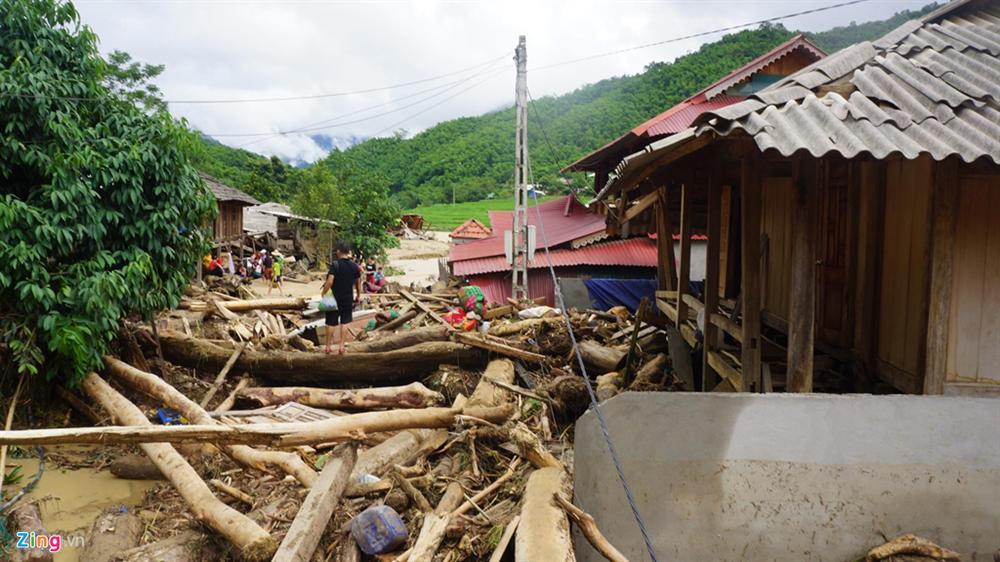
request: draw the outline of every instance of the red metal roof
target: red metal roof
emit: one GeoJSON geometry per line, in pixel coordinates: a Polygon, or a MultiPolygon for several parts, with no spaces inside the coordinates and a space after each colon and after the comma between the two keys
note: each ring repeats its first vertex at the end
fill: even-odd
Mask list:
{"type": "MultiPolygon", "coordinates": [[[[528,210],[528,223],[537,226],[539,210],[542,216],[545,237],[551,249],[568,242],[604,231],[606,226],[605,217],[579,203],[572,194],[538,204],[538,212],[533,204],[528,210]]],[[[489,215],[493,234],[488,238],[454,246],[450,249],[449,262],[500,256],[504,257],[504,231],[511,230],[513,223],[513,211],[491,211],[489,215]]],[[[543,243],[542,233],[540,228],[537,233],[539,246],[543,243]]]]}
{"type": "MultiPolygon", "coordinates": [[[[650,267],[657,267],[657,250],[655,241],[647,237],[638,237],[595,244],[577,249],[563,249],[551,250],[549,254],[553,267],[563,267],[583,265],[650,267]]],[[[503,254],[498,256],[470,259],[453,262],[453,273],[458,276],[465,276],[510,270],[510,266],[503,254]]],[[[535,259],[529,262],[529,268],[534,269],[548,267],[549,262],[543,250],[539,249],[535,255],[535,259]]]]}
{"type": "MultiPolygon", "coordinates": [[[[564,171],[593,170],[598,162],[609,157],[613,157],[616,147],[625,153],[617,156],[618,161],[629,153],[637,151],[655,137],[677,133],[689,127],[694,120],[703,112],[716,110],[743,100],[743,97],[719,95],[729,88],[742,82],[769,65],[796,50],[801,49],[814,56],[816,60],[826,57],[825,53],[807,39],[802,34],[798,34],[767,52],[736,69],[720,79],[667,110],[640,124],[623,135],[579,159],[565,168],[564,171]]],[[[608,169],[614,169],[613,163],[608,169]]]]}
{"type": "Polygon", "coordinates": [[[475,219],[469,219],[449,233],[451,238],[478,239],[483,239],[491,236],[491,232],[489,228],[484,225],[479,221],[475,219]]]}

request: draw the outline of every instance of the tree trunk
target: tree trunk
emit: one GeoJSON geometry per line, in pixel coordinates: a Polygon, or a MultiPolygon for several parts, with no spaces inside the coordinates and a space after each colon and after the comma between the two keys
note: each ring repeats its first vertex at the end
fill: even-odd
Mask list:
{"type": "Polygon", "coordinates": [[[603,345],[591,340],[585,340],[579,343],[579,349],[589,375],[594,376],[617,370],[621,367],[626,355],[626,352],[603,345]]]}
{"type": "MultiPolygon", "coordinates": [[[[391,383],[416,380],[438,368],[442,364],[459,364],[466,368],[483,364],[485,354],[473,348],[450,342],[427,342],[401,349],[374,353],[348,353],[344,355],[333,355],[321,353],[270,351],[245,351],[238,359],[234,368],[257,377],[268,378],[286,383],[317,383],[333,385],[391,383]]],[[[186,367],[213,370],[219,370],[232,354],[232,350],[207,341],[188,337],[175,332],[160,335],[165,357],[171,362],[186,367]]]]}
{"type": "Polygon", "coordinates": [[[115,558],[116,562],[200,562],[204,560],[218,560],[223,554],[218,552],[207,534],[197,530],[186,530],[175,536],[120,552],[115,558]]]}
{"type": "Polygon", "coordinates": [[[109,466],[110,472],[119,478],[133,480],[161,480],[165,479],[157,466],[147,457],[139,455],[128,455],[114,459],[109,466]]]}
{"type": "Polygon", "coordinates": [[[281,405],[292,401],[315,407],[342,410],[361,410],[395,408],[422,408],[441,403],[443,399],[442,395],[429,389],[418,381],[405,386],[391,387],[381,387],[352,390],[345,390],[303,387],[259,387],[247,388],[238,393],[238,398],[252,401],[262,406],[281,405]]]}
{"type": "MultiPolygon", "coordinates": [[[[41,519],[38,503],[29,503],[14,509],[11,515],[13,531],[33,533],[37,536],[48,535],[41,519]]],[[[26,549],[20,549],[11,547],[10,562],[52,562],[54,557],[49,548],[45,547],[26,549]]]]}
{"type": "Polygon", "coordinates": [[[437,325],[394,333],[382,333],[368,340],[360,342],[354,342],[348,345],[348,352],[366,353],[391,351],[410,347],[421,343],[434,342],[444,342],[449,340],[450,331],[447,326],[437,325]]]}
{"type": "Polygon", "coordinates": [[[447,438],[447,431],[443,430],[421,429],[414,429],[398,433],[374,447],[367,449],[359,454],[351,475],[348,494],[353,494],[358,487],[359,478],[365,475],[379,476],[385,472],[387,468],[397,465],[405,466],[411,463],[416,459],[431,452],[441,446],[447,438]]]}
{"type": "Polygon", "coordinates": [[[664,369],[667,365],[668,361],[668,355],[661,353],[651,359],[637,371],[636,375],[629,388],[633,390],[647,390],[652,386],[659,386],[662,382],[664,369]]]}
{"type": "MultiPolygon", "coordinates": [[[[203,408],[157,376],[139,370],[113,357],[105,356],[104,360],[109,372],[134,389],[153,397],[175,409],[192,423],[205,425],[222,424],[210,416],[203,408]]],[[[308,488],[316,480],[316,473],[295,452],[263,451],[244,445],[222,446],[222,450],[237,462],[244,466],[265,471],[270,464],[281,468],[285,473],[293,476],[308,488]]]]}
{"type": "Polygon", "coordinates": [[[137,546],[143,533],[143,523],[134,513],[113,511],[100,515],[93,525],[79,554],[79,560],[89,562],[111,562],[120,552],[137,546]]]}
{"type": "MultiPolygon", "coordinates": [[[[195,471],[172,446],[166,443],[145,443],[140,446],[170,481],[188,505],[195,517],[216,531],[237,547],[242,557],[248,560],[267,560],[276,551],[277,543],[265,530],[241,513],[227,506],[217,499],[195,471]]],[[[90,398],[99,404],[121,423],[138,426],[151,425],[139,408],[130,402],[94,373],[90,373],[80,385],[90,398]]]]}
{"type": "Polygon", "coordinates": [[[599,529],[593,517],[576,506],[561,494],[556,494],[553,499],[562,507],[577,525],[590,544],[610,562],[628,562],[627,558],[610,543],[599,529]]]}
{"type": "Polygon", "coordinates": [[[425,515],[420,532],[409,554],[408,562],[430,562],[444,538],[449,524],[452,518],[450,513],[461,505],[464,497],[461,485],[453,481],[449,485],[434,511],[425,515]]]}
{"type": "Polygon", "coordinates": [[[558,325],[566,323],[562,315],[549,317],[526,319],[507,324],[495,324],[491,325],[488,334],[495,336],[504,337],[529,333],[540,327],[547,327],[553,325],[558,325]]]}
{"type": "Polygon", "coordinates": [[[512,397],[510,392],[486,381],[492,380],[513,385],[515,377],[515,371],[513,362],[507,359],[495,359],[488,364],[472,394],[466,402],[466,406],[480,406],[491,407],[500,406],[510,401],[512,397]]]}
{"type": "Polygon", "coordinates": [[[571,494],[570,482],[566,473],[562,468],[549,467],[536,470],[529,477],[525,490],[520,522],[515,541],[515,561],[520,562],[531,562],[543,560],[549,562],[571,562],[575,560],[568,519],[565,511],[554,500],[554,494],[571,494]]]}
{"type": "MultiPolygon", "coordinates": [[[[307,304],[306,299],[295,297],[278,297],[276,298],[263,298],[250,300],[216,301],[219,305],[232,312],[246,312],[254,310],[300,310],[306,308],[307,304]]],[[[194,310],[210,310],[209,303],[204,301],[183,301],[179,307],[194,310]]]]}

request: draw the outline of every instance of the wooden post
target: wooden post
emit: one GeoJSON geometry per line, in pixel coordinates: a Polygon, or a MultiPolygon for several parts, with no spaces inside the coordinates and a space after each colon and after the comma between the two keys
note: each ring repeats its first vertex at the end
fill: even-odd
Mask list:
{"type": "Polygon", "coordinates": [[[673,243],[673,230],[669,213],[668,194],[667,187],[658,188],[659,195],[657,219],[658,261],[658,276],[661,280],[661,290],[674,290],[676,286],[677,274],[673,243]]]}
{"type": "Polygon", "coordinates": [[[925,372],[923,386],[923,394],[943,394],[946,376],[954,253],[954,243],[958,209],[958,163],[954,157],[935,164],[933,219],[933,237],[931,259],[930,303],[928,317],[925,372]]]}
{"type": "Polygon", "coordinates": [[[707,238],[704,301],[705,305],[704,338],[704,351],[702,355],[702,391],[708,391],[719,384],[720,378],[709,365],[709,353],[718,344],[718,329],[711,320],[712,315],[717,313],[718,307],[720,276],[722,197],[719,173],[715,166],[709,165],[708,190],[707,238]]]}
{"type": "Polygon", "coordinates": [[[742,349],[741,353],[742,379],[742,388],[736,390],[751,391],[753,383],[759,380],[761,357],[760,332],[760,232],[761,179],[760,157],[756,147],[749,147],[741,162],[741,286],[742,320],[742,349]]]}
{"type": "Polygon", "coordinates": [[[691,207],[693,191],[689,183],[683,183],[681,197],[680,256],[678,271],[677,298],[677,327],[687,323],[688,317],[688,306],[683,297],[689,293],[690,269],[690,255],[691,251],[690,242],[692,227],[692,214],[691,207]]]}
{"type": "Polygon", "coordinates": [[[816,245],[818,182],[820,167],[809,159],[797,163],[793,199],[791,235],[792,241],[791,273],[789,303],[789,328],[787,358],[787,391],[792,392],[813,392],[813,365],[815,337],[816,281],[816,245]]]}

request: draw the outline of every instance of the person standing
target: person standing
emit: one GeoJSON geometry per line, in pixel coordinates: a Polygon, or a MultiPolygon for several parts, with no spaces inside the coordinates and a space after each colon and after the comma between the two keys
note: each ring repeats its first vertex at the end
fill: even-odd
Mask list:
{"type": "Polygon", "coordinates": [[[325,282],[321,291],[321,299],[331,290],[337,303],[337,310],[328,310],[325,314],[325,352],[330,353],[332,349],[334,327],[339,325],[339,354],[344,354],[345,350],[343,325],[352,321],[353,317],[353,307],[360,297],[361,293],[361,268],[350,259],[351,251],[349,245],[344,242],[338,242],[336,246],[337,259],[332,262],[325,282]]]}

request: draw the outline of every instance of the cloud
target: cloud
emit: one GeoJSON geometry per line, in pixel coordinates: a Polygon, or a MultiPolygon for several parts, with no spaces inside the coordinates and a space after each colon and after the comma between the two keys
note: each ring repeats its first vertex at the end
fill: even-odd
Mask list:
{"type": "MultiPolygon", "coordinates": [[[[442,120],[481,113],[512,103],[514,87],[513,49],[519,35],[527,35],[530,89],[534,97],[563,93],[607,77],[636,73],[653,60],[670,60],[719,37],[713,36],[615,55],[591,61],[532,72],[530,68],[829,4],[831,0],[663,1],[552,0],[542,1],[355,1],[325,0],[276,1],[184,0],[78,0],[81,17],[101,38],[101,51],[125,50],[138,60],[167,65],[158,82],[168,100],[210,100],[315,95],[405,83],[495,61],[495,66],[486,66],[431,82],[351,96],[282,102],[226,104],[171,104],[171,111],[222,142],[293,161],[314,161],[326,152],[307,135],[225,136],[246,133],[277,133],[357,112],[332,122],[333,126],[312,132],[348,139],[391,134],[396,127],[416,133],[442,120]],[[445,88],[445,84],[468,78],[488,67],[494,72],[445,88]]],[[[784,22],[788,28],[819,30],[851,22],[883,18],[899,10],[919,8],[926,0],[874,1],[784,22]]]]}

